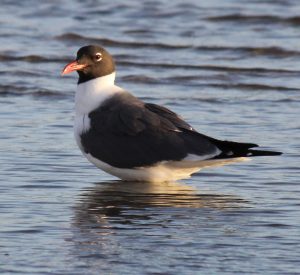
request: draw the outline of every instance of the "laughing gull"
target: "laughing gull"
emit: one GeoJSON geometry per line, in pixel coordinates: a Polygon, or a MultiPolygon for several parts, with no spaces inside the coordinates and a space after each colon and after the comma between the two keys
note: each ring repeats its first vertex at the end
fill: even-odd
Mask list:
{"type": "Polygon", "coordinates": [[[143,102],[125,90],[115,85],[115,65],[112,57],[103,47],[92,45],[82,47],[78,50],[76,60],[66,65],[61,74],[63,75],[77,70],[79,77],[75,101],[75,118],[74,131],[77,144],[88,160],[102,170],[123,180],[136,181],[165,182],[186,178],[204,167],[220,165],[243,160],[249,157],[260,156],[269,156],[280,155],[281,152],[254,150],[250,148],[259,146],[252,143],[243,143],[219,140],[199,133],[190,125],[172,111],[166,108],[155,104],[143,102]]]}

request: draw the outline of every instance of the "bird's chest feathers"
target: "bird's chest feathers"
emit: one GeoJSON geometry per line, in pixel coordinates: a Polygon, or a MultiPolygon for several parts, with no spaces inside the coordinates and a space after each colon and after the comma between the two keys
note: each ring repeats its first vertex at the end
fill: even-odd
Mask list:
{"type": "Polygon", "coordinates": [[[119,86],[114,85],[115,73],[111,73],[113,74],[101,77],[82,83],[78,85],[75,97],[75,113],[81,115],[89,113],[98,107],[107,99],[117,93],[124,92],[119,86]]]}
{"type": "Polygon", "coordinates": [[[78,136],[85,132],[89,130],[90,126],[90,122],[89,113],[99,107],[106,100],[115,94],[123,91],[122,89],[114,85],[114,74],[98,78],[82,83],[77,86],[77,91],[75,97],[75,120],[74,127],[75,135],[78,136]]]}
{"type": "Polygon", "coordinates": [[[80,135],[85,132],[87,132],[90,128],[90,119],[87,114],[83,114],[85,115],[77,115],[75,118],[74,128],[75,134],[80,135]]]}

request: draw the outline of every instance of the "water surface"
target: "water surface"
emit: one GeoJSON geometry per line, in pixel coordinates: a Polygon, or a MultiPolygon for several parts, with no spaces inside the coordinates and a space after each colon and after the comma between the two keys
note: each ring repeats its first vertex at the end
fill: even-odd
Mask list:
{"type": "Polygon", "coordinates": [[[299,174],[300,127],[299,121],[300,99],[300,52],[299,48],[300,6],[297,0],[279,1],[219,1],[115,1],[110,3],[101,1],[2,1],[0,12],[0,116],[1,120],[0,135],[0,274],[261,274],[299,274],[300,234],[300,197],[299,174]],[[78,48],[89,43],[104,45],[114,56],[118,67],[117,83],[146,101],[164,105],[179,113],[199,131],[213,137],[261,144],[263,148],[283,151],[284,155],[277,157],[261,157],[249,162],[200,171],[190,179],[176,183],[160,184],[123,183],[95,168],[82,157],[74,142],[72,130],[74,93],[76,86],[76,74],[60,78],[60,72],[66,63],[73,59],[78,48]]]}

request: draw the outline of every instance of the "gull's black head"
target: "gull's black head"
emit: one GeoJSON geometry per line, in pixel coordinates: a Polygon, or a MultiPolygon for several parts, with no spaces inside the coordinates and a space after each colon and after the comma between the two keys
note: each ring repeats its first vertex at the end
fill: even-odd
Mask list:
{"type": "Polygon", "coordinates": [[[62,74],[66,74],[76,70],[78,72],[79,76],[78,84],[100,77],[108,75],[115,71],[115,67],[113,59],[111,55],[103,48],[99,46],[93,45],[89,45],[83,47],[78,50],[76,60],[68,64],[63,70],[62,74]]]}

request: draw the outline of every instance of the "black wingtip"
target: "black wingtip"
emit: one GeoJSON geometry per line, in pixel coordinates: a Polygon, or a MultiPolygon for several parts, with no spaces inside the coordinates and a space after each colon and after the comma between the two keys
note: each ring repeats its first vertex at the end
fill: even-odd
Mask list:
{"type": "Polygon", "coordinates": [[[275,156],[284,154],[282,152],[272,151],[256,150],[248,150],[247,155],[247,156],[251,157],[252,156],[275,156]]]}

